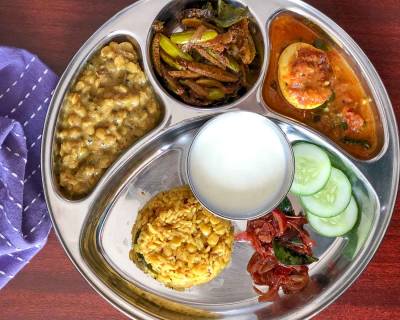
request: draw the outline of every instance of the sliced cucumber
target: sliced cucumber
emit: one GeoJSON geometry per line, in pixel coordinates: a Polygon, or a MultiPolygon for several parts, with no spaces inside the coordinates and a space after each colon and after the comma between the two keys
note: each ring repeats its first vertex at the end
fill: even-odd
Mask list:
{"type": "Polygon", "coordinates": [[[308,143],[299,143],[294,145],[293,149],[295,160],[295,174],[293,183],[291,189],[292,192],[299,195],[313,195],[322,189],[329,179],[331,170],[331,162],[326,152],[316,145],[308,143]]]}
{"type": "Polygon", "coordinates": [[[349,232],[355,225],[357,221],[358,217],[358,209],[357,204],[353,196],[352,196],[349,204],[345,210],[338,215],[334,217],[328,218],[321,218],[311,213],[307,212],[308,221],[312,227],[318,233],[324,236],[330,237],[334,237],[341,236],[349,232]]]}
{"type": "Polygon", "coordinates": [[[315,215],[324,218],[332,217],[340,214],[348,205],[351,199],[352,191],[350,182],[344,173],[336,168],[332,168],[330,176],[324,188],[317,193],[311,196],[301,196],[300,199],[306,210],[315,215]]]}

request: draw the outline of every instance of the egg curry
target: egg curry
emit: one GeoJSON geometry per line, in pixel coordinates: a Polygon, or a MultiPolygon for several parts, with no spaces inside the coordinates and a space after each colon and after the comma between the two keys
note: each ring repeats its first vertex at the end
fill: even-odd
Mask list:
{"type": "Polygon", "coordinates": [[[350,58],[321,30],[309,21],[292,13],[284,12],[275,17],[270,26],[270,63],[263,90],[264,101],[269,108],[285,116],[301,122],[324,134],[353,156],[363,160],[371,159],[378,154],[383,145],[382,129],[378,114],[370,94],[363,85],[352,67],[350,58]]]}

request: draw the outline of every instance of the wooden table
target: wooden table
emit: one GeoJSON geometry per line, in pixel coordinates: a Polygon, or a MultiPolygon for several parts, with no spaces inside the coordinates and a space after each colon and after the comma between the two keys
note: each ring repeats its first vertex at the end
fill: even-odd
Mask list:
{"type": "MultiPolygon", "coordinates": [[[[37,54],[57,73],[61,74],[72,56],[89,36],[104,22],[115,13],[132,2],[132,0],[78,0],[0,0],[0,45],[9,45],[27,49],[37,54]]],[[[0,319],[11,320],[29,320],[50,319],[54,320],[95,319],[126,319],[95,293],[75,269],[65,254],[53,232],[46,247],[33,260],[0,294],[0,319]]],[[[398,121],[400,117],[400,0],[382,0],[378,1],[364,0],[309,0],[309,2],[332,18],[348,32],[365,51],[379,72],[390,94],[398,121]]],[[[316,319],[395,319],[400,317],[400,259],[400,207],[400,202],[398,199],[393,218],[382,245],[373,260],[354,285],[333,304],[320,314],[316,319]]]]}

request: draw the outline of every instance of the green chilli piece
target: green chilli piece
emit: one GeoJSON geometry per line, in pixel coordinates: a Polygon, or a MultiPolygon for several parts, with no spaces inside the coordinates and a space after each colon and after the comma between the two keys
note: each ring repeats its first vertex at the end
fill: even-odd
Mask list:
{"type": "Polygon", "coordinates": [[[225,93],[221,89],[217,88],[213,88],[209,90],[208,99],[211,100],[215,101],[216,100],[221,100],[225,97],[225,93]]]}
{"type": "Polygon", "coordinates": [[[322,189],[329,179],[331,172],[331,162],[326,152],[322,148],[310,143],[305,143],[298,143],[293,146],[293,150],[295,161],[295,171],[294,180],[291,189],[292,192],[299,195],[313,195],[322,189]]]}
{"type": "Polygon", "coordinates": [[[188,54],[184,52],[174,43],[167,37],[161,33],[160,38],[160,45],[163,50],[171,57],[173,58],[177,58],[179,57],[186,60],[191,61],[194,59],[188,54]]]}
{"type": "MultiPolygon", "coordinates": [[[[236,73],[239,73],[240,71],[240,66],[238,62],[233,58],[228,56],[229,57],[223,57],[228,60],[228,64],[226,66],[230,69],[236,73]]],[[[216,54],[213,50],[209,49],[207,51],[208,55],[209,54],[214,58],[218,60],[220,60],[220,55],[223,55],[221,54],[216,54]]]]}
{"type": "Polygon", "coordinates": [[[195,33],[195,31],[185,31],[177,33],[172,34],[170,38],[173,43],[178,44],[185,44],[190,42],[195,43],[199,43],[209,41],[214,39],[218,36],[218,32],[210,29],[211,30],[206,30],[202,35],[200,39],[194,40],[192,39],[195,33]]]}
{"type": "Polygon", "coordinates": [[[315,194],[310,196],[301,196],[300,198],[303,205],[307,212],[322,218],[328,218],[336,216],[345,210],[350,202],[352,194],[352,188],[349,180],[343,172],[336,168],[332,168],[331,174],[324,188],[315,194]]]}
{"type": "Polygon", "coordinates": [[[238,62],[234,59],[232,57],[228,57],[229,62],[228,67],[230,69],[236,73],[239,73],[240,71],[240,66],[238,62]]]}
{"type": "Polygon", "coordinates": [[[161,51],[160,54],[162,60],[171,67],[177,70],[181,71],[185,70],[185,67],[184,67],[177,62],[167,54],[165,52],[161,51]]]}
{"type": "Polygon", "coordinates": [[[358,207],[356,201],[353,196],[352,196],[349,204],[345,210],[338,215],[330,218],[322,218],[314,215],[314,214],[307,212],[308,221],[313,229],[318,233],[324,236],[329,237],[337,237],[342,236],[352,230],[356,224],[358,219],[358,207]]]}

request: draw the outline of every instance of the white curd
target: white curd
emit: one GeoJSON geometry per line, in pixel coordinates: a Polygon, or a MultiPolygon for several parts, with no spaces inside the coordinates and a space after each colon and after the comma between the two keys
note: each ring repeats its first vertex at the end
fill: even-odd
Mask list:
{"type": "Polygon", "coordinates": [[[195,195],[211,212],[233,219],[246,219],[266,212],[262,210],[272,209],[282,197],[289,190],[288,173],[292,164],[289,160],[291,156],[290,147],[283,134],[274,123],[262,116],[251,112],[237,111],[239,112],[229,112],[216,117],[207,123],[200,131],[194,140],[190,150],[188,161],[188,170],[190,183],[195,195]]]}

